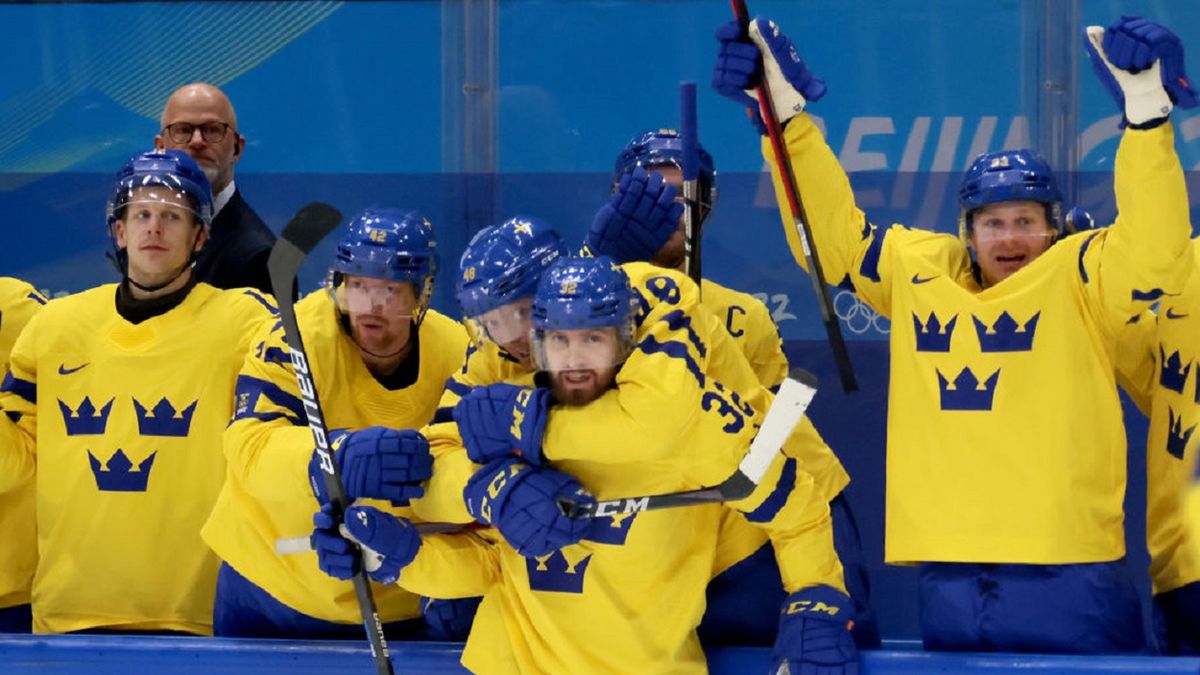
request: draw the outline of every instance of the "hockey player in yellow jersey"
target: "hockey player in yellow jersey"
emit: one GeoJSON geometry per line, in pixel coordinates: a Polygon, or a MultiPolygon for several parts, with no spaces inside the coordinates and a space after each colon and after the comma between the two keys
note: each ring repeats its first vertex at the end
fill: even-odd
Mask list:
{"type": "MultiPolygon", "coordinates": [[[[615,161],[610,199],[596,214],[587,236],[586,250],[597,255],[607,255],[618,262],[644,261],[686,273],[685,223],[679,198],[682,184],[683,144],[680,135],[670,128],[641,132],[628,142],[615,161]]],[[[769,636],[777,618],[779,576],[764,532],[727,513],[724,526],[732,530],[721,537],[705,619],[699,633],[706,646],[725,644],[750,644],[769,636]]],[[[830,502],[835,545],[843,565],[847,587],[855,602],[856,618],[853,634],[859,648],[879,648],[879,629],[869,602],[869,584],[856,523],[843,492],[850,479],[841,463],[806,416],[796,431],[805,438],[800,446],[805,467],[830,502]]],[[[762,300],[702,278],[701,302],[718,318],[753,368],[762,385],[776,392],[789,367],[779,330],[762,300]]],[[[712,156],[698,144],[699,226],[711,215],[717,195],[716,173],[712,156]]]]}
{"type": "MultiPolygon", "coordinates": [[[[326,288],[308,295],[295,306],[327,428],[331,429],[344,483],[351,499],[377,499],[399,508],[421,493],[420,482],[429,479],[432,461],[426,440],[416,430],[432,420],[446,379],[457,369],[468,341],[462,325],[429,308],[437,266],[436,240],[430,222],[417,212],[394,209],[368,209],[350,221],[339,242],[326,288]]],[[[234,419],[223,436],[229,476],[202,535],[222,560],[214,611],[214,630],[218,636],[309,639],[362,638],[361,615],[352,585],[323,575],[311,554],[282,556],[274,551],[275,540],[308,532],[317,501],[328,501],[281,323],[265,327],[255,339],[238,376],[234,419]]],[[[395,586],[373,589],[388,635],[399,639],[425,636],[418,597],[395,586]]],[[[411,516],[408,508],[391,509],[396,514],[411,516]]]]}
{"type": "MultiPolygon", "coordinates": [[[[776,25],[760,18],[750,23],[749,35],[734,22],[717,31],[721,49],[712,82],[719,92],[757,111],[757,102],[745,93],[764,77],[769,84],[828,283],[849,279],[860,299],[893,321],[888,432],[885,561],[921,564],[919,588],[922,634],[928,649],[1129,653],[1143,647],[1139,604],[1123,558],[1124,430],[1114,379],[1115,335],[1156,299],[1181,292],[1189,260],[1187,198],[1168,114],[1173,96],[1189,107],[1195,99],[1183,76],[1182,48],[1173,34],[1154,23],[1126,17],[1106,29],[1092,27],[1086,42],[1102,80],[1121,102],[1128,123],[1113,170],[1119,218],[1107,229],[1064,237],[1059,224],[1060,199],[1049,167],[1027,150],[984,154],[972,163],[959,188],[961,237],[871,224],[855,204],[848,179],[803,107],[826,91],[776,25]]],[[[798,261],[804,259],[791,215],[783,205],[786,235],[798,261]]],[[[774,157],[765,138],[764,156],[774,157]]]]}
{"type": "Polygon", "coordinates": [[[1161,651],[1168,654],[1194,654],[1200,651],[1200,518],[1187,504],[1196,474],[1200,439],[1200,320],[1200,239],[1193,239],[1194,269],[1182,295],[1163,298],[1154,313],[1149,312],[1130,326],[1122,338],[1118,367],[1124,377],[1122,384],[1150,419],[1147,443],[1147,546],[1151,557],[1150,572],[1154,602],[1154,627],[1161,651]]]}
{"type": "MultiPolygon", "coordinates": [[[[0,494],[0,541],[4,542],[0,547],[0,632],[12,632],[27,633],[31,631],[30,589],[37,559],[37,553],[34,502],[34,480],[30,478],[18,486],[0,494]]],[[[46,303],[46,299],[28,283],[11,277],[0,277],[0,372],[7,372],[9,354],[17,337],[30,318],[46,303]]]]}
{"type": "MultiPolygon", "coordinates": [[[[756,492],[744,501],[578,520],[562,515],[557,499],[579,502],[636,494],[654,494],[718,483],[732,475],[761,422],[762,410],[705,372],[730,372],[742,387],[753,386],[770,398],[717,320],[699,304],[699,289],[680,273],[636,262],[621,268],[603,258],[559,259],[542,277],[531,308],[535,328],[530,346],[541,369],[536,389],[501,384],[473,389],[457,406],[454,414],[471,457],[488,463],[472,477],[464,493],[471,515],[498,528],[483,535],[436,535],[421,541],[407,524],[370,509],[350,509],[345,521],[351,535],[385,557],[378,573],[420,592],[433,588],[485,594],[463,656],[463,664],[477,673],[598,672],[702,673],[707,668],[695,631],[704,609],[704,592],[711,575],[722,511],[732,507],[772,535],[788,596],[779,625],[774,666],[827,668],[830,674],[854,669],[858,657],[848,627],[854,616],[833,548],[827,504],[797,461],[778,454],[756,492]]],[[[317,516],[321,554],[328,570],[346,575],[355,561],[331,536],[333,521],[317,516]]]]}
{"type": "Polygon", "coordinates": [[[122,168],[107,207],[108,226],[123,281],[51,301],[30,321],[12,349],[9,372],[0,392],[0,472],[0,491],[35,475],[38,562],[32,589],[33,631],[44,634],[96,629],[210,634],[217,560],[198,535],[224,479],[225,461],[219,450],[221,433],[233,412],[234,382],[251,337],[275,312],[270,300],[252,289],[218,290],[194,280],[191,263],[205,241],[212,212],[212,195],[203,171],[185,153],[166,151],[136,155],[122,168]]]}

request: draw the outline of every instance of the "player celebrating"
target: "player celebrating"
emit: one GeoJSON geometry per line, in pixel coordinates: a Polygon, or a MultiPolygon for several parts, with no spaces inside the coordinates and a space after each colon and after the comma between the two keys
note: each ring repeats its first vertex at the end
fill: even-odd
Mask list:
{"type": "MultiPolygon", "coordinates": [[[[30,590],[37,559],[34,501],[34,482],[32,477],[16,487],[0,495],[0,540],[7,542],[0,550],[0,632],[28,633],[31,629],[30,590]]],[[[9,354],[17,337],[33,315],[46,303],[46,299],[26,282],[9,277],[0,277],[0,371],[7,372],[9,354]]]]}
{"type": "MultiPolygon", "coordinates": [[[[1159,25],[1132,18],[1089,31],[1090,52],[1111,92],[1122,102],[1128,124],[1115,163],[1115,187],[1120,216],[1111,228],[1063,238],[1059,229],[1059,195],[1047,165],[1027,150],[983,154],[967,171],[959,189],[961,238],[898,227],[878,228],[855,206],[848,179],[802,106],[826,91],[776,25],[757,18],[748,36],[732,23],[718,30],[721,51],[713,76],[717,91],[747,105],[757,104],[744,93],[765,77],[773,90],[776,113],[786,122],[785,141],[830,284],[849,276],[860,298],[892,322],[885,560],[922,563],[919,585],[923,639],[928,648],[943,649],[1074,652],[1132,652],[1142,647],[1139,603],[1122,556],[1125,446],[1112,360],[1120,327],[1159,297],[1180,292],[1186,275],[1189,232],[1186,191],[1168,119],[1172,99],[1190,106],[1195,96],[1182,77],[1182,50],[1175,36],[1159,25]]],[[[780,202],[795,258],[803,259],[787,206],[780,202]]]]}
{"type": "MultiPolygon", "coordinates": [[[[338,244],[327,287],[298,302],[296,314],[327,424],[341,472],[350,499],[374,498],[402,505],[421,493],[420,482],[429,479],[432,461],[425,438],[414,430],[432,420],[445,380],[456,369],[468,341],[461,325],[429,308],[437,264],[436,242],[430,222],[416,212],[393,209],[367,209],[351,221],[338,244]]],[[[214,632],[226,636],[325,639],[362,637],[361,617],[352,585],[322,575],[310,555],[280,556],[273,551],[276,539],[307,531],[314,508],[313,490],[323,503],[328,500],[281,324],[275,323],[258,334],[237,378],[237,409],[223,439],[229,463],[228,478],[202,536],[222,559],[214,612],[214,632]]],[[[425,633],[417,597],[396,587],[374,589],[381,616],[393,638],[413,638],[425,633]]]]}
{"type": "MultiPolygon", "coordinates": [[[[643,132],[631,139],[615,160],[610,200],[597,212],[587,237],[587,250],[598,255],[607,255],[618,262],[649,261],[661,267],[685,271],[685,227],[682,204],[675,199],[682,185],[683,143],[678,133],[668,128],[643,132]]],[[[740,517],[729,515],[727,526],[742,533],[722,537],[706,615],[699,632],[705,644],[745,644],[768,634],[775,623],[779,598],[770,598],[780,584],[765,534],[756,528],[747,528],[740,517]],[[761,549],[752,557],[746,558],[756,545],[761,549]],[[748,597],[759,597],[758,604],[747,603],[748,597]]],[[[796,431],[805,437],[803,463],[831,504],[835,546],[843,565],[847,587],[855,602],[856,618],[853,634],[860,649],[880,647],[878,626],[869,604],[869,585],[857,527],[843,491],[851,479],[840,462],[806,416],[796,431]]],[[[766,306],[755,297],[702,278],[701,303],[720,319],[764,386],[776,391],[786,376],[788,364],[779,332],[766,306]]],[[[711,213],[717,197],[716,173],[711,155],[699,146],[699,227],[711,213]]]]}
{"type": "MultiPolygon", "coordinates": [[[[563,515],[555,501],[669,492],[718,483],[732,475],[762,419],[762,411],[705,372],[725,371],[765,392],[718,322],[697,303],[698,288],[679,273],[643,264],[628,265],[638,279],[603,258],[558,260],[542,277],[531,307],[535,329],[531,349],[550,387],[533,389],[501,384],[475,389],[454,411],[469,454],[489,463],[472,477],[463,495],[474,518],[497,527],[501,538],[491,546],[475,535],[436,535],[422,542],[408,525],[372,509],[350,508],[345,521],[351,535],[385,557],[376,574],[417,590],[435,587],[485,592],[462,663],[475,672],[706,672],[695,629],[702,615],[724,505],[710,504],[577,521],[563,515]],[[656,399],[653,429],[622,415],[621,410],[639,411],[656,399]],[[551,393],[560,404],[547,409],[551,393]]],[[[833,548],[827,506],[798,462],[778,455],[754,495],[733,505],[750,521],[771,532],[788,592],[776,642],[775,667],[824,667],[835,673],[856,663],[856,651],[848,627],[854,616],[833,548]]],[[[318,513],[316,535],[327,570],[345,576],[355,565],[347,543],[333,535],[332,520],[318,513]]]]}
{"type": "Polygon", "coordinates": [[[1197,469],[1200,420],[1200,356],[1196,341],[1200,331],[1200,238],[1193,241],[1195,267],[1182,295],[1163,299],[1155,314],[1149,312],[1129,327],[1129,333],[1122,336],[1120,371],[1125,375],[1124,386],[1150,419],[1147,443],[1147,546],[1151,557],[1150,574],[1154,599],[1154,624],[1161,651],[1168,654],[1194,654],[1200,651],[1200,519],[1188,507],[1188,492],[1197,469]]]}
{"type": "Polygon", "coordinates": [[[0,421],[0,491],[36,473],[36,510],[39,559],[32,590],[33,631],[58,633],[94,629],[210,634],[217,560],[198,535],[224,479],[225,460],[218,450],[221,433],[232,414],[234,382],[251,337],[275,310],[267,298],[248,288],[221,291],[193,280],[191,263],[204,243],[212,211],[212,193],[203,171],[184,153],[169,151],[136,155],[122,168],[107,207],[108,228],[125,280],[51,301],[30,321],[12,349],[9,374],[0,390],[0,405],[7,413],[0,421]]]}

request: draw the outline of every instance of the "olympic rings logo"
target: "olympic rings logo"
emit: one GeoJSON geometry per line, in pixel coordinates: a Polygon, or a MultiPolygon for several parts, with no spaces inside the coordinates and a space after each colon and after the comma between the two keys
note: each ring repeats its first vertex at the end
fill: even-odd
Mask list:
{"type": "Polygon", "coordinates": [[[881,334],[886,335],[890,333],[891,323],[890,319],[880,315],[863,302],[858,296],[848,290],[840,289],[834,298],[833,303],[836,315],[853,334],[865,334],[873,330],[881,334]]]}

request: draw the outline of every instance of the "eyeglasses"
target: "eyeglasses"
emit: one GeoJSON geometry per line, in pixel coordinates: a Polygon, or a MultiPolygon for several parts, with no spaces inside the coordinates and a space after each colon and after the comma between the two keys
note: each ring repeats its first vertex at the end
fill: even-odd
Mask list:
{"type": "Polygon", "coordinates": [[[229,123],[217,122],[211,122],[200,125],[184,122],[176,122],[165,127],[164,131],[171,141],[178,144],[185,144],[190,142],[196,130],[200,130],[203,140],[207,143],[218,143],[224,140],[230,128],[229,123]]]}

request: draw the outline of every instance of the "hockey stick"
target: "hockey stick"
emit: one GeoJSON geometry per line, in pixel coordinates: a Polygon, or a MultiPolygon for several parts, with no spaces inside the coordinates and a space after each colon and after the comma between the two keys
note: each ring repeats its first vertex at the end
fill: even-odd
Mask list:
{"type": "MultiPolygon", "coordinates": [[[[477,523],[420,523],[414,525],[419,535],[423,536],[435,534],[453,534],[481,529],[484,527],[477,523]]],[[[287,555],[310,552],[314,550],[310,536],[280,537],[275,541],[275,553],[281,555],[287,555]]],[[[350,539],[344,531],[343,536],[350,539]]],[[[338,528],[344,528],[343,524],[338,528]]]]}
{"type": "Polygon", "coordinates": [[[804,414],[816,392],[816,378],[809,373],[796,369],[792,374],[800,379],[785,379],[750,447],[735,473],[717,486],[665,494],[604,500],[591,503],[580,503],[566,499],[558,499],[558,505],[563,514],[573,518],[596,518],[659,509],[744,499],[756,489],[774,458],[804,414]]]}
{"type": "MultiPolygon", "coordinates": [[[[295,314],[293,289],[299,268],[318,243],[341,222],[342,215],[328,204],[314,202],[302,207],[284,228],[268,259],[268,271],[276,297],[293,367],[324,476],[326,488],[335,507],[335,517],[339,519],[349,503],[338,470],[329,449],[325,422],[295,314]]],[[[377,672],[381,675],[392,675],[394,671],[390,659],[381,621],[371,591],[364,561],[353,582],[377,672]]]]}
{"type": "MultiPolygon", "coordinates": [[[[844,339],[814,242],[814,238],[798,187],[790,158],[786,151],[782,128],[774,109],[772,97],[764,75],[755,89],[759,102],[761,116],[766,127],[784,189],[808,267],[808,272],[816,293],[819,307],[844,391],[849,392],[856,391],[858,387],[844,339]]],[[[750,17],[744,0],[730,0],[736,20],[744,31],[748,31],[750,17]]]]}
{"type": "Polygon", "coordinates": [[[701,237],[702,217],[699,200],[699,147],[697,121],[696,84],[693,80],[680,83],[680,127],[682,191],[684,199],[685,251],[684,271],[699,287],[701,283],[701,237]]]}

